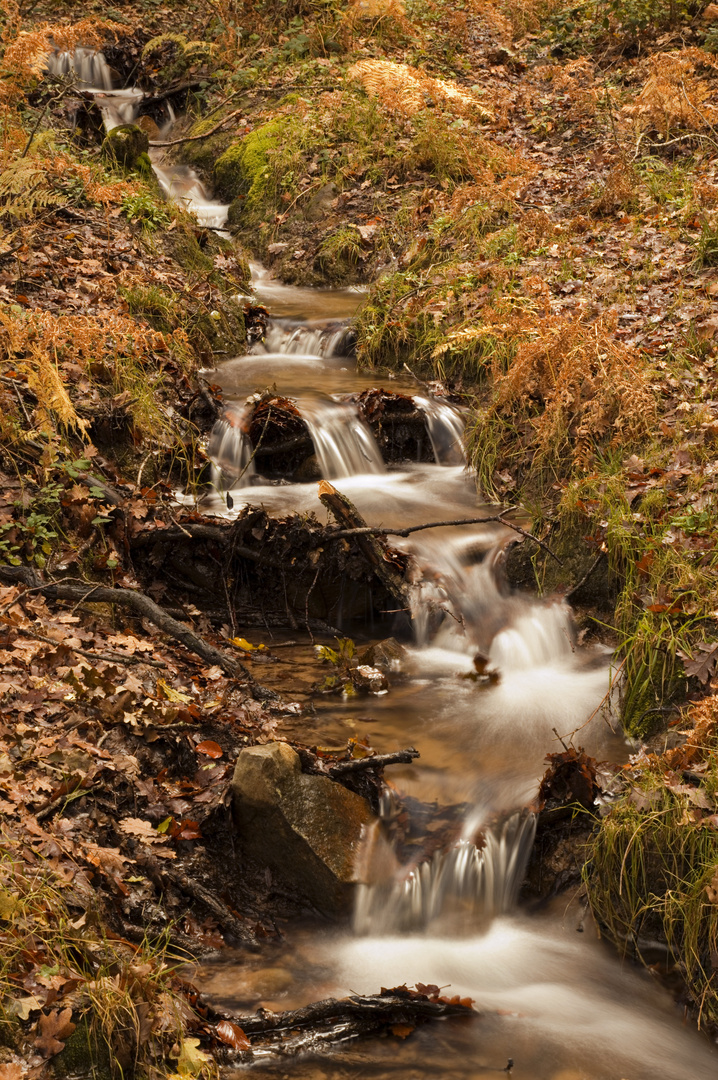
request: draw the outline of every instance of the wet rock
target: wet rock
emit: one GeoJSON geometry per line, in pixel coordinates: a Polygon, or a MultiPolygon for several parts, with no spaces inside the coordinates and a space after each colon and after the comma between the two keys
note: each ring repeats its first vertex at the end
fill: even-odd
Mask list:
{"type": "Polygon", "coordinates": [[[140,163],[140,159],[147,153],[149,146],[148,134],[135,124],[119,125],[109,132],[102,143],[102,154],[105,159],[113,164],[119,165],[129,170],[136,169],[140,163]]]}
{"type": "Polygon", "coordinates": [[[389,463],[399,463],[405,461],[435,461],[424,413],[418,409],[413,399],[409,396],[380,388],[371,388],[350,396],[348,400],[356,404],[362,418],[369,424],[385,461],[389,463]]]}
{"type": "Polygon", "coordinates": [[[360,664],[372,666],[386,672],[394,672],[398,670],[408,657],[408,650],[392,637],[376,643],[361,652],[357,658],[360,664]]]}
{"type": "Polygon", "coordinates": [[[242,844],[247,852],[289,883],[295,891],[326,913],[331,914],[346,910],[351,896],[350,885],[358,880],[356,862],[362,837],[367,827],[375,820],[366,800],[325,776],[302,774],[299,755],[284,742],[243,749],[238,757],[232,784],[235,812],[242,844]]]}
{"type": "Polygon", "coordinates": [[[154,119],[147,115],[143,115],[137,120],[137,125],[141,130],[145,132],[150,140],[161,140],[161,134],[160,129],[154,119]]]}
{"type": "Polygon", "coordinates": [[[385,674],[377,668],[367,665],[360,665],[351,670],[351,679],[355,690],[359,692],[378,693],[385,692],[388,688],[388,681],[385,674]]]}

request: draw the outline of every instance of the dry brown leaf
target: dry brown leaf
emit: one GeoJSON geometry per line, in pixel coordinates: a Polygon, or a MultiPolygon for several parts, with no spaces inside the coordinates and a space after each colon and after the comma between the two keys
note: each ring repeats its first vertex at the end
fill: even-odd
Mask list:
{"type": "Polygon", "coordinates": [[[59,1053],[64,1047],[64,1041],[74,1032],[76,1025],[71,1021],[72,1009],[68,1007],[61,1010],[54,1010],[48,1014],[41,1014],[38,1023],[39,1035],[35,1040],[34,1045],[43,1057],[50,1058],[59,1053]]]}

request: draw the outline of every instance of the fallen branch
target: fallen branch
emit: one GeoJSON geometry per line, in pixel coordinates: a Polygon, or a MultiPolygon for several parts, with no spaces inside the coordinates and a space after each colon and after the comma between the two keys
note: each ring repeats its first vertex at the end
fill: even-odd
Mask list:
{"type": "MultiPolygon", "coordinates": [[[[312,1031],[312,1038],[321,1037],[328,1040],[368,1034],[397,1025],[413,1027],[429,1020],[452,1016],[475,1017],[479,1015],[467,1001],[433,999],[400,987],[392,990],[383,990],[379,995],[367,996],[352,995],[343,999],[326,999],[295,1010],[275,1014],[262,1008],[254,1015],[234,1015],[209,1008],[211,1014],[239,1025],[246,1036],[274,1036],[286,1031],[297,1032],[322,1025],[333,1025],[327,1032],[312,1031]]],[[[301,1046],[287,1046],[286,1035],[282,1039],[282,1052],[296,1052],[301,1046]]]]}
{"type": "Polygon", "coordinates": [[[605,555],[605,551],[600,551],[586,572],[583,576],[564,596],[567,601],[571,600],[574,595],[577,594],[586,583],[598,567],[605,555]]]}
{"type": "MultiPolygon", "coordinates": [[[[339,532],[349,536],[356,536],[360,550],[378,578],[397,603],[397,607],[410,612],[410,595],[409,588],[397,567],[388,560],[386,551],[376,539],[377,534],[389,534],[391,530],[374,529],[367,526],[360,513],[347,497],[338,491],[327,480],[322,480],[318,486],[319,498],[323,505],[329,509],[339,524],[346,527],[339,532]]],[[[337,537],[338,533],[332,533],[330,538],[337,537]]]]}
{"type": "Polygon", "coordinates": [[[384,754],[380,754],[338,763],[329,770],[329,774],[333,777],[350,773],[354,773],[371,769],[380,769],[392,764],[405,763],[410,763],[421,755],[415,748],[411,747],[400,751],[384,754]]]}
{"type": "Polygon", "coordinates": [[[0,579],[13,582],[21,581],[49,599],[94,603],[116,604],[134,611],[138,615],[146,618],[169,636],[179,641],[189,650],[212,666],[219,666],[222,671],[231,677],[241,675],[254,687],[254,681],[248,670],[237,660],[211,645],[182,623],[170,616],[145,594],[127,589],[58,582],[38,585],[38,575],[32,568],[0,566],[0,579]]]}
{"type": "Polygon", "coordinates": [[[559,565],[563,565],[562,560],[552,551],[548,545],[533,534],[512,522],[506,521],[504,515],[512,512],[510,508],[497,515],[492,516],[431,522],[404,528],[371,527],[367,526],[340,529],[330,534],[326,539],[338,539],[366,535],[380,535],[406,537],[413,533],[439,527],[448,527],[493,522],[501,524],[534,542],[550,555],[559,565]]]}
{"type": "Polygon", "coordinates": [[[62,811],[73,802],[90,794],[102,791],[107,790],[106,786],[102,784],[97,784],[84,788],[80,784],[73,791],[67,792],[52,801],[34,815],[39,823],[46,820],[57,812],[62,811]]]}
{"type": "Polygon", "coordinates": [[[219,131],[226,123],[240,114],[243,110],[239,109],[233,111],[226,116],[216,125],[206,132],[199,135],[185,137],[168,141],[149,140],[149,147],[170,147],[188,142],[201,140],[209,137],[219,131]]]}

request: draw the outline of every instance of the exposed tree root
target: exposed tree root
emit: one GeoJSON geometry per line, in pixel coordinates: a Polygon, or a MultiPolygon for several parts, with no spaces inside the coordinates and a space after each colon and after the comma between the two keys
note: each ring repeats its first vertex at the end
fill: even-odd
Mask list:
{"type": "Polygon", "coordinates": [[[245,666],[238,660],[221,651],[207,642],[188,627],[171,616],[145,594],[130,590],[65,582],[43,583],[38,573],[29,567],[4,567],[0,568],[0,578],[11,583],[22,582],[49,599],[77,601],[82,602],[116,604],[131,610],[136,614],[148,619],[161,630],[178,641],[209,664],[219,666],[223,672],[231,677],[242,677],[249,683],[253,691],[267,697],[275,697],[274,692],[258,686],[245,666]]]}

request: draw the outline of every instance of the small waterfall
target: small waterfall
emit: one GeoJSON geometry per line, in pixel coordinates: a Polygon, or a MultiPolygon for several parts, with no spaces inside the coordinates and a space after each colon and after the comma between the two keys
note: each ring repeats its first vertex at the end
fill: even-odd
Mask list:
{"type": "Polygon", "coordinates": [[[346,324],[333,322],[324,326],[311,326],[287,322],[280,320],[269,320],[264,339],[264,346],[268,352],[295,355],[329,357],[346,355],[349,344],[349,329],[346,324]]]}
{"type": "Polygon", "coordinates": [[[207,228],[221,230],[226,224],[229,207],[212,200],[206,188],[192,168],[185,166],[174,166],[170,169],[163,167],[153,160],[153,168],[163,192],[167,198],[184,204],[187,210],[196,216],[200,225],[207,228]]]}
{"type": "Polygon", "coordinates": [[[140,89],[128,89],[108,92],[94,92],[95,101],[100,110],[105,128],[108,132],[121,125],[134,123],[138,115],[140,103],[144,95],[140,89]]]}
{"type": "Polygon", "coordinates": [[[300,412],[306,423],[313,441],[322,475],[326,480],[365,474],[383,474],[386,470],[378,446],[370,429],[360,418],[355,407],[347,403],[311,400],[300,402],[300,412]]]}
{"type": "Polygon", "coordinates": [[[425,414],[427,427],[436,463],[440,465],[452,466],[466,463],[463,445],[464,421],[460,413],[449,404],[434,397],[428,398],[417,396],[413,398],[417,407],[425,414]]]}
{"type": "Polygon", "coordinates": [[[210,435],[207,451],[215,469],[213,480],[215,486],[220,490],[230,487],[244,487],[249,485],[255,473],[252,444],[244,428],[245,413],[228,413],[216,422],[210,435]]]}
{"type": "Polygon", "coordinates": [[[47,58],[46,69],[51,74],[62,77],[67,76],[71,73],[75,74],[78,85],[85,89],[90,89],[111,91],[113,87],[113,79],[111,70],[103,53],[89,48],[78,47],[72,52],[54,52],[47,58]]]}
{"type": "Polygon", "coordinates": [[[447,851],[441,851],[409,873],[402,881],[358,886],[354,918],[354,932],[364,935],[389,934],[425,931],[437,920],[451,920],[451,933],[456,931],[455,916],[474,926],[509,911],[515,903],[534,841],[536,822],[535,814],[522,811],[512,815],[499,827],[486,830],[482,849],[464,838],[447,851]]]}
{"type": "MultiPolygon", "coordinates": [[[[135,122],[144,94],[139,88],[113,90],[112,72],[103,53],[89,48],[78,47],[72,52],[55,52],[48,57],[46,68],[52,74],[65,77],[74,71],[79,86],[93,93],[108,132],[121,125],[135,122]]],[[[165,196],[184,204],[187,210],[196,216],[201,227],[222,230],[227,222],[228,207],[212,200],[207,190],[193,169],[185,166],[165,168],[156,161],[156,153],[151,152],[153,168],[165,196]]],[[[167,107],[171,121],[175,119],[175,113],[169,101],[167,107]]]]}

